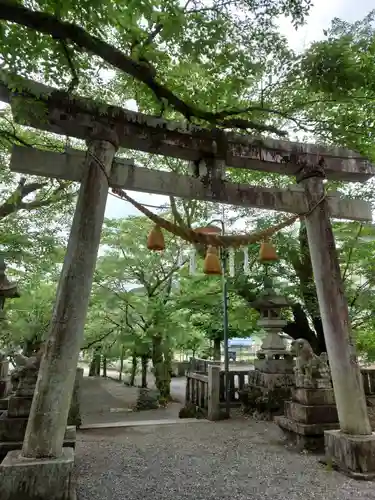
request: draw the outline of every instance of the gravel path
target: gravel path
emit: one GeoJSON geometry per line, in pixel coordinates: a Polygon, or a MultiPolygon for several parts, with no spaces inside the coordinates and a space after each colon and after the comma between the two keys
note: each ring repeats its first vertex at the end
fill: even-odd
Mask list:
{"type": "Polygon", "coordinates": [[[139,388],[135,387],[129,387],[116,381],[99,377],[84,377],[82,382],[81,405],[81,413],[83,425],[87,425],[101,423],[109,423],[126,421],[145,420],[177,419],[182,403],[172,403],[166,408],[159,408],[154,410],[140,411],[130,411],[137,400],[139,388]]]}
{"type": "Polygon", "coordinates": [[[270,423],[236,420],[215,423],[184,423],[173,425],[100,430],[79,433],[76,452],[78,487],[78,500],[251,500],[375,500],[375,489],[373,483],[354,481],[338,473],[330,471],[319,465],[315,456],[291,452],[282,444],[278,427],[270,423]]]}

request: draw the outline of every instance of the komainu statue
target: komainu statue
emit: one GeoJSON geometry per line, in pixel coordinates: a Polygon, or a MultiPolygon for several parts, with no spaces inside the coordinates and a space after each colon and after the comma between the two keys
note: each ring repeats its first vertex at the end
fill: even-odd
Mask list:
{"type": "Polygon", "coordinates": [[[314,353],[312,348],[307,340],[303,339],[298,339],[293,341],[291,347],[291,353],[296,356],[295,366],[294,370],[295,376],[295,383],[296,387],[301,388],[330,389],[332,388],[331,374],[330,371],[327,354],[323,352],[319,357],[314,353]]]}
{"type": "Polygon", "coordinates": [[[23,396],[32,396],[35,388],[41,360],[43,353],[43,348],[36,353],[29,357],[23,355],[15,352],[11,354],[11,356],[16,366],[11,375],[12,390],[16,392],[16,395],[23,396]]]}

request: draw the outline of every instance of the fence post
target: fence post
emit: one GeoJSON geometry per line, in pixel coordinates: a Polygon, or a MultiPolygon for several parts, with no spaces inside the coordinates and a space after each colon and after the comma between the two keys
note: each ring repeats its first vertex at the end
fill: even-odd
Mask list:
{"type": "Polygon", "coordinates": [[[210,365],[208,367],[208,411],[207,418],[212,421],[219,420],[220,416],[220,366],[210,365]]]}
{"type": "Polygon", "coordinates": [[[185,376],[186,377],[186,381],[185,398],[185,405],[186,405],[191,402],[191,390],[190,383],[191,380],[189,376],[189,372],[187,372],[185,376]]]}

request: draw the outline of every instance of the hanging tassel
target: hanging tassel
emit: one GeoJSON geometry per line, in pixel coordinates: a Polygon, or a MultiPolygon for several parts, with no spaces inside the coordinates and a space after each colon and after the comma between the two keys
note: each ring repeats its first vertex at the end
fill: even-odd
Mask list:
{"type": "Polygon", "coordinates": [[[203,270],[204,274],[209,275],[221,275],[222,271],[220,261],[218,255],[217,249],[213,246],[209,246],[207,250],[206,256],[204,262],[203,270]]]}
{"type": "Polygon", "coordinates": [[[279,260],[278,256],[274,247],[271,243],[265,241],[261,243],[259,254],[259,261],[262,262],[270,262],[279,260]]]}
{"type": "Polygon", "coordinates": [[[189,266],[189,273],[190,275],[194,275],[196,271],[196,250],[197,249],[193,248],[190,253],[189,266]]]}
{"type": "Polygon", "coordinates": [[[229,248],[229,273],[230,277],[234,277],[235,275],[235,251],[233,247],[229,248]]]}
{"type": "Polygon", "coordinates": [[[249,262],[248,247],[244,247],[243,250],[244,255],[243,270],[245,276],[249,276],[249,262]]]}
{"type": "Polygon", "coordinates": [[[161,226],[155,225],[153,229],[151,231],[148,236],[147,243],[147,247],[149,250],[156,251],[161,251],[165,249],[165,243],[163,233],[160,227],[161,226]]]}

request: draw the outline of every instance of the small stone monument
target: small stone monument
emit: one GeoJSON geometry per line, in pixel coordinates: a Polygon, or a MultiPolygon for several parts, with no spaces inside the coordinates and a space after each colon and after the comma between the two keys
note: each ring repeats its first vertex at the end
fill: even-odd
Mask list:
{"type": "Polygon", "coordinates": [[[315,354],[307,340],[299,339],[292,342],[292,351],[296,356],[294,372],[295,380],[295,386],[292,391],[291,401],[285,401],[284,416],[275,417],[275,421],[280,427],[288,438],[300,449],[304,449],[312,451],[324,451],[324,431],[339,428],[338,419],[327,354],[323,352],[319,357],[315,354]]]}
{"type": "Polygon", "coordinates": [[[282,411],[284,402],[290,397],[290,390],[294,383],[293,368],[293,356],[287,349],[284,341],[280,334],[282,328],[287,324],[280,316],[280,310],[291,305],[285,297],[279,295],[273,290],[271,280],[266,278],[264,291],[260,298],[250,304],[254,308],[259,311],[261,317],[257,323],[258,326],[265,330],[267,334],[255,361],[255,370],[249,372],[249,382],[241,392],[240,397],[246,410],[253,410],[266,416],[274,415],[282,411]]]}
{"type": "MultiPolygon", "coordinates": [[[[9,362],[6,356],[6,355],[1,352],[0,353],[0,401],[5,398],[6,398],[10,389],[9,364],[9,362]]],[[[2,406],[0,404],[0,411],[2,410],[2,406]]]]}
{"type": "MultiPolygon", "coordinates": [[[[16,390],[8,397],[8,408],[0,416],[0,461],[4,458],[9,451],[21,449],[29,415],[33,396],[38,375],[39,368],[43,351],[40,350],[29,358],[15,352],[12,356],[16,364],[16,368],[11,376],[12,385],[16,390]]],[[[68,425],[65,436],[64,446],[74,447],[76,438],[76,428],[68,425]]]]}

